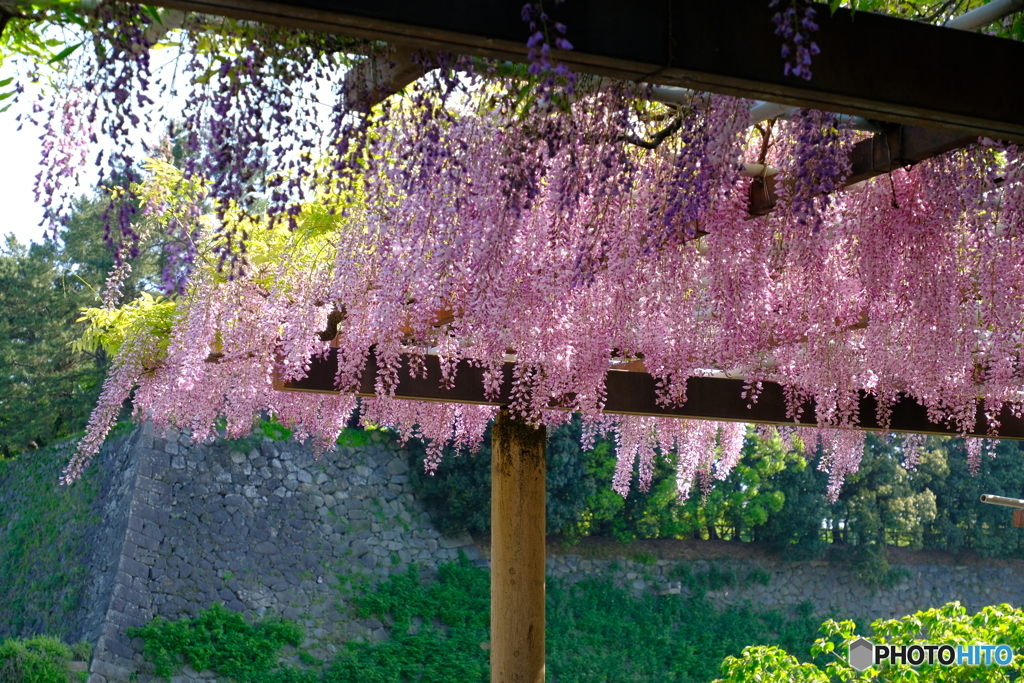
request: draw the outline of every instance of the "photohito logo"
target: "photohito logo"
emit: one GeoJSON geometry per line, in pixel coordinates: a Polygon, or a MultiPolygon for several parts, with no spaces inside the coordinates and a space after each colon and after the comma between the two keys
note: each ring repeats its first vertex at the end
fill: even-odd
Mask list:
{"type": "Polygon", "coordinates": [[[864,638],[859,638],[848,645],[848,661],[851,667],[858,671],[862,671],[874,665],[885,664],[901,664],[915,666],[926,664],[937,664],[945,666],[1007,666],[1012,662],[1014,654],[1010,646],[1003,644],[999,645],[981,644],[959,645],[923,643],[908,645],[876,645],[864,638]]]}

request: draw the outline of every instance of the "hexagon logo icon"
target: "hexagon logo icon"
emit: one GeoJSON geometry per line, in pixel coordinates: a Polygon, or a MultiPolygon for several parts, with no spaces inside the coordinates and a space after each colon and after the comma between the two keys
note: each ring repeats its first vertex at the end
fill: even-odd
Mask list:
{"type": "Polygon", "coordinates": [[[874,645],[866,639],[861,637],[849,644],[848,651],[848,661],[851,667],[858,671],[863,671],[873,665],[874,655],[874,645]]]}

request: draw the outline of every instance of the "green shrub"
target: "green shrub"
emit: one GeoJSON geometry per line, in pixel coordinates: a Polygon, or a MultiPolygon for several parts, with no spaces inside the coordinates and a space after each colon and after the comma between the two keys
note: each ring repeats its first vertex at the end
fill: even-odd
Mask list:
{"type": "Polygon", "coordinates": [[[93,651],[93,645],[87,641],[82,640],[70,647],[75,660],[89,662],[91,659],[93,651]]]}
{"type": "Polygon", "coordinates": [[[479,646],[489,639],[489,577],[486,572],[469,564],[463,556],[462,561],[439,566],[437,581],[422,581],[418,567],[410,565],[404,574],[394,575],[375,589],[355,599],[357,613],[364,618],[375,614],[388,624],[391,638],[379,643],[349,643],[325,674],[324,683],[387,683],[404,681],[487,682],[489,678],[488,653],[479,646]]]}
{"type": "MultiPolygon", "coordinates": [[[[832,683],[836,681],[874,681],[880,683],[940,683],[1020,680],[1024,666],[1018,653],[1008,667],[989,667],[957,664],[946,666],[937,663],[917,666],[895,663],[873,666],[859,673],[847,664],[846,647],[861,635],[855,622],[829,620],[821,625],[821,636],[810,649],[819,659],[811,663],[776,646],[754,646],[745,648],[739,657],[726,657],[722,664],[723,678],[715,683],[747,683],[751,681],[762,683],[832,683]]],[[[899,619],[875,620],[867,634],[875,645],[904,646],[927,643],[966,644],[970,643],[1007,644],[1019,653],[1024,645],[1024,613],[1007,605],[985,607],[972,616],[958,603],[950,603],[939,608],[928,609],[899,619]]]]}
{"type": "Polygon", "coordinates": [[[743,587],[749,587],[755,585],[759,585],[768,586],[771,581],[771,573],[760,567],[756,567],[747,574],[743,581],[743,587]]]}
{"type": "Polygon", "coordinates": [[[277,618],[269,618],[250,625],[241,614],[229,611],[218,602],[194,618],[170,622],[157,618],[141,628],[128,628],[129,637],[141,637],[144,641],[144,654],[154,665],[156,675],[169,679],[185,662],[197,670],[211,669],[240,683],[261,683],[274,680],[272,669],[277,666],[279,650],[286,644],[298,647],[303,639],[303,631],[295,622],[277,618]]]}
{"type": "MultiPolygon", "coordinates": [[[[746,607],[717,612],[701,594],[690,597],[677,595],[637,597],[605,580],[586,580],[571,586],[549,578],[547,600],[547,668],[549,679],[570,683],[596,683],[649,680],[707,682],[716,677],[722,657],[738,653],[750,643],[781,644],[806,656],[817,625],[806,604],[790,618],[778,612],[756,612],[746,607]]],[[[489,652],[480,646],[489,640],[489,574],[464,560],[439,567],[437,582],[424,581],[415,567],[382,583],[372,592],[355,599],[359,616],[378,616],[388,627],[390,639],[375,643],[350,643],[325,674],[324,683],[401,683],[412,680],[439,683],[487,682],[489,674],[489,652]]],[[[726,573],[711,572],[716,578],[706,582],[715,583],[726,573]]]]}
{"type": "Polygon", "coordinates": [[[25,640],[9,639],[0,644],[0,680],[4,683],[69,683],[69,665],[72,655],[72,649],[58,639],[48,636],[38,636],[25,640]]]}
{"type": "Polygon", "coordinates": [[[97,499],[102,474],[95,460],[77,483],[65,487],[59,483],[60,473],[71,453],[70,444],[35,450],[0,463],[0,541],[0,633],[11,636],[27,636],[38,633],[47,633],[57,637],[66,637],[68,627],[89,579],[88,571],[81,559],[90,553],[86,533],[99,521],[97,499]]]}
{"type": "Polygon", "coordinates": [[[657,556],[651,552],[642,550],[635,553],[633,557],[634,561],[642,565],[649,566],[656,564],[657,560],[657,556]]]}
{"type": "Polygon", "coordinates": [[[371,443],[371,434],[372,430],[368,430],[361,428],[353,428],[347,427],[342,430],[337,439],[337,445],[344,447],[361,447],[371,443]]]}

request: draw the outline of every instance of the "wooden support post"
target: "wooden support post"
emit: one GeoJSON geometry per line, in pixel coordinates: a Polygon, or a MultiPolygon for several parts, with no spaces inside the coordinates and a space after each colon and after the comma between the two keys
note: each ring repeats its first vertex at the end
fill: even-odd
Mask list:
{"type": "Polygon", "coordinates": [[[507,410],[502,409],[492,430],[491,616],[491,683],[545,683],[545,575],[546,435],[544,427],[534,427],[521,420],[511,418],[507,410]]]}

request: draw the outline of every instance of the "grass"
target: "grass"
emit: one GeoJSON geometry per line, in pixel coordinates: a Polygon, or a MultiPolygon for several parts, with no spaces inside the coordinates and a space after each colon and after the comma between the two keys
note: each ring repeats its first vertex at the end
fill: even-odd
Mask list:
{"type": "MultiPolygon", "coordinates": [[[[274,665],[267,660],[258,666],[241,661],[238,645],[219,645],[210,639],[160,635],[197,628],[192,622],[178,628],[165,621],[147,631],[137,631],[146,641],[147,656],[158,656],[162,672],[188,660],[197,670],[207,663],[220,675],[230,676],[240,683],[396,683],[416,681],[435,683],[484,683],[489,680],[489,574],[464,559],[440,566],[436,579],[427,580],[415,565],[373,587],[362,577],[339,576],[351,591],[340,610],[353,609],[358,617],[377,617],[391,636],[382,642],[346,642],[333,661],[323,667],[320,660],[301,650],[297,655],[304,666],[274,665]],[[215,662],[236,662],[232,673],[215,662]]],[[[547,600],[547,666],[549,678],[564,683],[595,683],[650,680],[702,683],[719,678],[722,660],[752,644],[776,644],[808,661],[819,621],[810,618],[811,606],[805,603],[794,614],[738,608],[716,611],[699,588],[693,595],[637,596],[606,581],[586,580],[571,586],[550,579],[547,600]]],[[[236,615],[230,630],[245,633],[236,640],[259,652],[250,642],[263,623],[249,625],[236,615]]],[[[699,574],[690,581],[697,587],[718,585],[722,579],[699,574]]],[[[216,623],[226,622],[228,613],[217,605],[216,623]]],[[[228,644],[237,642],[224,636],[221,641],[228,644]]]]}
{"type": "Polygon", "coordinates": [[[70,445],[64,445],[34,451],[0,463],[0,570],[0,622],[10,634],[43,632],[65,637],[70,617],[77,608],[88,577],[82,558],[88,555],[85,538],[87,530],[99,522],[94,508],[101,474],[94,463],[77,483],[67,486],[59,485],[60,472],[70,455],[70,445]]]}

